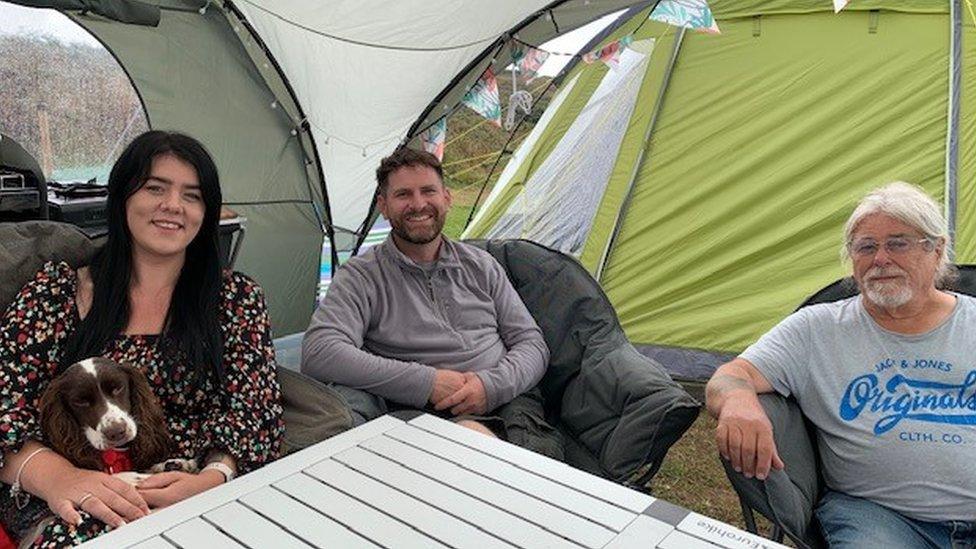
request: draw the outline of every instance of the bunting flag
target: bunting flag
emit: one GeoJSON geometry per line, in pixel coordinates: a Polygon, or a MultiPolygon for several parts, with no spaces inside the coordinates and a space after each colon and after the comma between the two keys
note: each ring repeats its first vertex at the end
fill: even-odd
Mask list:
{"type": "Polygon", "coordinates": [[[513,53],[513,63],[517,66],[519,73],[529,81],[533,80],[538,71],[548,58],[550,53],[546,51],[516,43],[513,53]]]}
{"type": "Polygon", "coordinates": [[[501,128],[501,108],[499,92],[496,78],[490,66],[472,87],[465,95],[461,102],[497,126],[501,128]]]}
{"type": "Polygon", "coordinates": [[[602,61],[610,67],[614,68],[618,65],[619,61],[620,52],[633,42],[633,37],[629,35],[610,43],[599,50],[585,54],[582,59],[586,63],[592,63],[598,60],[602,61]]]}
{"type": "Polygon", "coordinates": [[[422,144],[424,150],[436,156],[438,160],[442,160],[444,154],[447,126],[447,117],[442,117],[425,131],[420,136],[422,144]]]}
{"type": "Polygon", "coordinates": [[[835,13],[839,12],[845,8],[849,1],[850,0],[833,0],[833,4],[835,13]]]}
{"type": "Polygon", "coordinates": [[[720,30],[705,0],[661,0],[651,14],[650,19],[676,26],[689,28],[709,33],[719,34],[720,30]]]}

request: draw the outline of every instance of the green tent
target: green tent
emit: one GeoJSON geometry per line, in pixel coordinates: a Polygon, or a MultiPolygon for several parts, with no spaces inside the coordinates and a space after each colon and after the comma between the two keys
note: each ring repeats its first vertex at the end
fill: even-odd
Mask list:
{"type": "Polygon", "coordinates": [[[634,41],[613,70],[601,63],[575,66],[528,139],[518,149],[465,235],[469,237],[525,237],[575,255],[605,288],[632,343],[686,377],[704,377],[730,353],[739,352],[794,309],[807,296],[847,273],[839,257],[842,228],[856,201],[870,189],[893,180],[913,181],[944,202],[956,237],[956,262],[976,262],[976,217],[971,213],[976,187],[976,32],[971,14],[960,1],[856,1],[836,15],[829,1],[714,1],[710,3],[722,34],[708,34],[646,22],[647,10],[622,23],[603,43],[633,34],[634,41]]]}

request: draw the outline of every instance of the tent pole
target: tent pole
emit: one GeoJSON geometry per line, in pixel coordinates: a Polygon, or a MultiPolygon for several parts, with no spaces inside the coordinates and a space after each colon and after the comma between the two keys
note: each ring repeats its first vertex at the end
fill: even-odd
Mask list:
{"type": "MultiPolygon", "coordinates": [[[[331,268],[333,276],[338,265],[338,256],[330,202],[321,158],[319,154],[311,126],[292,86],[279,63],[259,34],[232,0],[225,0],[223,5],[225,16],[230,24],[228,13],[232,13],[251,36],[281,81],[297,113],[300,121],[296,137],[303,154],[307,158],[311,158],[314,162],[314,172],[318,177],[319,186],[322,193],[325,222],[322,224],[330,244],[332,264],[331,268]],[[307,136],[312,155],[307,154],[307,150],[302,140],[302,132],[307,136]]],[[[310,195],[314,213],[319,214],[314,205],[314,198],[310,195]]],[[[252,58],[256,68],[261,75],[256,60],[252,58]]],[[[268,87],[272,89],[269,82],[268,87]]]]}
{"type": "MultiPolygon", "coordinates": [[[[959,124],[959,105],[960,101],[962,12],[961,0],[950,0],[950,34],[948,76],[947,125],[945,170],[945,214],[948,226],[950,242],[955,242],[957,219],[959,124]]],[[[954,247],[950,247],[950,261],[955,261],[955,252],[954,247]]]]}
{"type": "MultiPolygon", "coordinates": [[[[631,200],[638,172],[647,150],[646,146],[641,149],[632,171],[629,184],[623,201],[615,219],[613,229],[604,249],[594,277],[598,282],[602,282],[602,275],[608,261],[611,249],[617,238],[631,200]]],[[[665,94],[669,83],[686,30],[685,28],[679,28],[676,33],[670,59],[658,94],[654,112],[643,137],[643,143],[647,144],[654,130],[657,120],[662,108],[665,94]]]]}

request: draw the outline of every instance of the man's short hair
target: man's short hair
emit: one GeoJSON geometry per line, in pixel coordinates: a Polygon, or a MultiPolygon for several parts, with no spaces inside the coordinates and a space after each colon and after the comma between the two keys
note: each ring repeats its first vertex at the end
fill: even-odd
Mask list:
{"type": "Polygon", "coordinates": [[[873,214],[884,214],[916,229],[928,239],[934,242],[940,239],[944,242],[939,260],[935,280],[937,286],[941,286],[948,282],[955,276],[956,272],[950,261],[952,243],[949,236],[947,223],[940,207],[934,199],[917,186],[901,181],[896,181],[872,190],[860,201],[845,225],[844,238],[841,252],[844,259],[851,259],[850,248],[854,232],[861,221],[866,217],[873,214]]]}
{"type": "Polygon", "coordinates": [[[382,159],[380,165],[376,171],[376,176],[378,187],[378,192],[385,195],[390,174],[399,169],[405,167],[410,167],[425,166],[434,170],[443,184],[443,170],[440,161],[432,154],[425,151],[421,151],[405,147],[401,147],[388,156],[382,159]]]}

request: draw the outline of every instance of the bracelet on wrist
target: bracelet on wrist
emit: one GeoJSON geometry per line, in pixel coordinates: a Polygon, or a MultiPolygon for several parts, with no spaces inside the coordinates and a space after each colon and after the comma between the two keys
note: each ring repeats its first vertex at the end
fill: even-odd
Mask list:
{"type": "Polygon", "coordinates": [[[33,451],[20,465],[16,474],[14,482],[11,486],[10,491],[11,496],[14,500],[16,508],[19,510],[23,509],[29,503],[29,494],[23,489],[22,482],[22,475],[27,464],[38,454],[45,451],[52,451],[48,448],[42,447],[33,451]]]}
{"type": "Polygon", "coordinates": [[[234,478],[234,473],[232,469],[227,465],[219,461],[215,461],[208,464],[202,470],[215,470],[221,473],[224,477],[224,481],[228,482],[234,478]]]}

